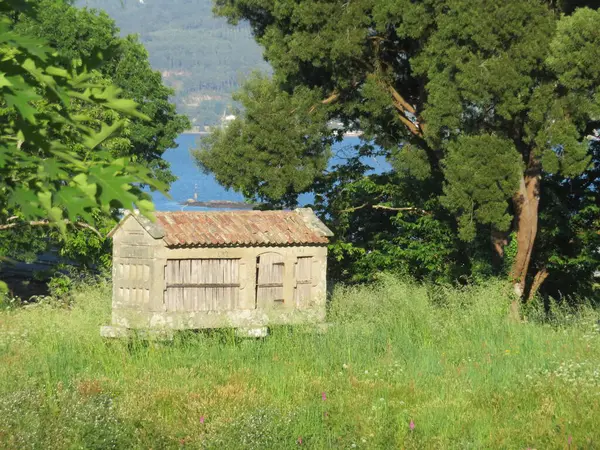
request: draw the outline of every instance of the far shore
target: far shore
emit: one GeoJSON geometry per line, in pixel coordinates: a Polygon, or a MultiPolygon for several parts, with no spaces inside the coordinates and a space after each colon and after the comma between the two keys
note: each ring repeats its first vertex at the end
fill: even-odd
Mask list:
{"type": "MultiPolygon", "coordinates": [[[[199,131],[187,130],[182,133],[182,135],[206,135],[210,134],[210,132],[204,131],[199,131]]],[[[347,132],[343,135],[346,137],[359,137],[362,135],[362,131],[350,131],[352,132],[347,132]]]]}
{"type": "Polygon", "coordinates": [[[205,131],[199,131],[187,130],[183,132],[182,135],[207,135],[210,133],[205,131]]]}

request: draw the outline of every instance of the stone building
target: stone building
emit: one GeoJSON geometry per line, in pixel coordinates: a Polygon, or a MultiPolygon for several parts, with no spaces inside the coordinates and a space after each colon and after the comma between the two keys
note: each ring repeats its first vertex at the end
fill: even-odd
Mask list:
{"type": "Polygon", "coordinates": [[[113,280],[112,325],[101,329],[104,336],[121,336],[128,329],[162,330],[231,327],[247,330],[263,330],[268,324],[287,324],[320,323],[325,319],[327,245],[332,233],[316,216],[311,209],[297,209],[293,211],[172,212],[158,212],[154,223],[137,214],[127,214],[109,234],[113,241],[113,280]]]}

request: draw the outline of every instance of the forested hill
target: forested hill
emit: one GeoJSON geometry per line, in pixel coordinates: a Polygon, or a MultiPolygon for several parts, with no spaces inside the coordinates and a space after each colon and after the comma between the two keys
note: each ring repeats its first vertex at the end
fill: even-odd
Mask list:
{"type": "Polygon", "coordinates": [[[243,25],[234,27],[227,24],[225,19],[214,17],[212,13],[212,0],[77,0],[75,5],[105,10],[116,22],[123,34],[138,34],[149,53],[150,61],[154,68],[161,71],[165,82],[176,90],[176,101],[179,112],[187,114],[197,127],[217,122],[231,101],[231,94],[249,72],[256,69],[268,70],[268,65],[263,61],[261,50],[251,37],[250,27],[243,25]]]}

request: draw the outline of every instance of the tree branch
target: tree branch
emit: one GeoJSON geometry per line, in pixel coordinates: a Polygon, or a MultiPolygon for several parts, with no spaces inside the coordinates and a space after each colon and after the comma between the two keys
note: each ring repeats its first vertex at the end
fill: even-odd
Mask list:
{"type": "Polygon", "coordinates": [[[339,97],[339,91],[338,93],[335,89],[332,94],[328,97],[320,102],[323,104],[329,104],[335,102],[339,97]]]}
{"type": "Polygon", "coordinates": [[[416,136],[420,137],[424,137],[421,130],[416,124],[411,121],[404,115],[404,111],[395,105],[399,111],[399,112],[398,116],[401,122],[408,127],[409,131],[416,136]]]}
{"type": "Polygon", "coordinates": [[[399,118],[404,125],[406,125],[412,134],[421,138],[424,137],[425,125],[417,116],[416,109],[406,101],[398,91],[392,86],[388,84],[388,88],[393,98],[393,104],[400,113],[399,118]],[[407,118],[405,114],[407,112],[413,115],[418,119],[416,123],[407,118]]]}
{"type": "Polygon", "coordinates": [[[337,211],[340,213],[353,212],[364,208],[368,206],[369,206],[366,202],[365,204],[355,207],[353,207],[337,211]]]}
{"type": "MultiPolygon", "coordinates": [[[[339,91],[335,90],[328,97],[320,102],[321,104],[326,105],[330,104],[338,100],[340,95],[339,96],[339,91]]],[[[309,113],[311,113],[316,109],[318,105],[314,105],[309,109],[309,113]]]]}
{"type": "Polygon", "coordinates": [[[389,89],[392,95],[398,104],[402,107],[404,111],[407,111],[414,115],[416,115],[416,111],[414,107],[407,102],[397,91],[394,87],[390,85],[389,89]]]}
{"type": "Polygon", "coordinates": [[[504,248],[508,243],[508,232],[502,232],[495,230],[491,230],[491,239],[493,247],[498,258],[502,259],[504,256],[504,248]]]}
{"type": "Polygon", "coordinates": [[[384,205],[374,205],[372,207],[375,209],[377,209],[395,211],[401,211],[414,212],[425,215],[429,215],[432,214],[428,211],[415,207],[391,207],[384,205]]]}
{"type": "Polygon", "coordinates": [[[338,211],[339,213],[352,212],[368,207],[381,210],[398,211],[414,212],[425,215],[430,215],[430,212],[416,207],[392,207],[380,204],[372,205],[366,203],[356,207],[353,207],[338,211]]]}
{"type": "MultiPolygon", "coordinates": [[[[51,221],[43,220],[41,221],[20,222],[0,225],[0,231],[6,230],[14,228],[21,226],[44,226],[51,225],[51,221]]],[[[86,223],[82,222],[71,222],[67,220],[64,223],[69,224],[83,228],[89,229],[102,239],[105,237],[101,234],[98,230],[92,226],[86,223]]]]}
{"type": "Polygon", "coordinates": [[[389,86],[390,92],[392,92],[393,100],[393,105],[399,112],[398,116],[400,120],[409,130],[412,134],[418,137],[423,138],[423,131],[418,123],[415,123],[406,117],[405,113],[410,112],[411,114],[415,114],[414,110],[397,92],[393,87],[389,86]],[[405,105],[409,107],[411,109],[406,109],[405,105]]]}

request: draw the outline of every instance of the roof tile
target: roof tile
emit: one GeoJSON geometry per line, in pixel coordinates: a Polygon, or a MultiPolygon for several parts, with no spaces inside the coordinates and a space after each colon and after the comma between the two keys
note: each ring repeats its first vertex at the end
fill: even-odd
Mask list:
{"type": "Polygon", "coordinates": [[[163,228],[165,233],[164,239],[169,247],[188,246],[279,245],[320,244],[328,244],[328,236],[320,229],[312,226],[304,220],[300,212],[294,211],[222,211],[218,212],[156,212],[157,224],[163,228]]]}

